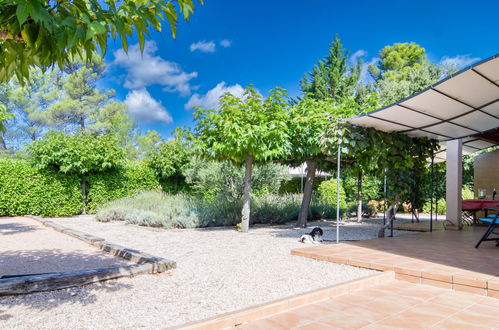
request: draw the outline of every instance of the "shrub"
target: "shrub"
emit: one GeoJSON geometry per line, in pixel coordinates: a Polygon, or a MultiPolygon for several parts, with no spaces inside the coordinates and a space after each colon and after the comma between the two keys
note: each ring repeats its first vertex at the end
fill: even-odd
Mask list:
{"type": "Polygon", "coordinates": [[[157,191],[149,191],[140,193],[113,201],[107,203],[97,211],[96,217],[98,221],[122,220],[128,223],[154,227],[175,228],[183,228],[204,227],[208,223],[203,223],[203,219],[197,215],[198,206],[192,198],[186,195],[181,194],[175,195],[170,195],[157,191]]]}
{"type": "MultiPolygon", "coordinates": [[[[109,202],[98,209],[96,217],[100,221],[120,220],[139,225],[169,228],[187,228],[234,225],[240,222],[241,216],[241,202],[222,199],[209,200],[183,194],[171,195],[156,191],[149,191],[140,193],[109,202]]],[[[252,202],[252,223],[281,224],[298,219],[297,218],[301,202],[301,195],[266,195],[255,197],[252,202]]],[[[336,218],[336,208],[321,201],[313,200],[311,206],[311,220],[331,218],[336,218]]]]}
{"type": "MultiPolygon", "coordinates": [[[[299,177],[291,177],[286,180],[283,181],[280,186],[279,191],[280,194],[298,194],[302,193],[302,179],[303,181],[303,186],[305,183],[305,178],[299,177]]],[[[322,182],[326,181],[326,178],[321,176],[316,176],[314,179],[313,188],[313,192],[317,191],[318,188],[322,182]]],[[[333,180],[335,179],[330,179],[333,180]]]]}
{"type": "MultiPolygon", "coordinates": [[[[446,202],[445,198],[442,198],[438,200],[438,207],[437,214],[444,215],[446,214],[446,202]]],[[[430,201],[429,201],[425,203],[423,207],[423,212],[426,213],[430,213],[431,208],[430,201]]],[[[435,212],[435,204],[433,207],[433,212],[435,212]]]]}
{"type": "MultiPolygon", "coordinates": [[[[445,215],[446,213],[446,202],[445,198],[442,198],[438,200],[438,207],[437,214],[441,215],[445,215]]],[[[473,199],[474,197],[474,193],[469,187],[465,186],[463,186],[462,191],[462,199],[473,199]]],[[[423,207],[423,212],[426,213],[430,213],[431,208],[430,207],[430,201],[427,201],[423,207]]],[[[435,206],[433,206],[434,210],[433,210],[435,213],[435,206]]]]}
{"type": "MultiPolygon", "coordinates": [[[[327,204],[337,206],[337,181],[333,179],[334,180],[329,180],[322,182],[319,186],[318,190],[320,197],[323,202],[327,204]]],[[[347,209],[346,196],[345,192],[343,188],[340,183],[340,209],[347,209]]]]}
{"type": "Polygon", "coordinates": [[[80,182],[78,176],[65,175],[52,170],[39,170],[33,167],[29,161],[12,159],[0,159],[0,215],[9,216],[13,216],[29,214],[43,216],[63,216],[79,214],[83,207],[80,186],[80,182]]]}
{"type": "Polygon", "coordinates": [[[296,220],[298,217],[299,210],[301,203],[301,196],[288,194],[289,195],[274,195],[258,196],[253,199],[252,211],[252,223],[257,223],[280,224],[296,220]]]}
{"type": "MultiPolygon", "coordinates": [[[[186,181],[194,194],[210,200],[219,199],[217,200],[226,199],[233,202],[242,199],[243,191],[244,168],[241,166],[237,166],[227,161],[208,161],[201,159],[193,159],[188,168],[184,170],[186,181]]],[[[254,166],[252,178],[252,192],[254,196],[259,196],[267,194],[274,194],[278,192],[281,182],[286,179],[285,167],[275,164],[271,164],[258,165],[254,166]]]]}
{"type": "Polygon", "coordinates": [[[376,215],[378,213],[383,211],[383,204],[375,200],[369,200],[366,205],[372,210],[372,215],[376,215]]]}
{"type": "Polygon", "coordinates": [[[152,169],[151,169],[142,162],[137,161],[133,162],[128,162],[127,164],[112,171],[91,174],[85,177],[88,184],[87,209],[88,213],[95,213],[98,207],[111,200],[116,200],[123,197],[128,196],[140,191],[155,190],[161,190],[160,185],[152,169]]]}
{"type": "MultiPolygon", "coordinates": [[[[379,199],[383,198],[383,181],[373,176],[363,175],[362,180],[362,191],[363,199],[369,200],[372,199],[379,199]]],[[[342,185],[348,200],[356,200],[357,198],[358,179],[357,176],[348,175],[347,171],[347,177],[343,180],[342,185]]]]}

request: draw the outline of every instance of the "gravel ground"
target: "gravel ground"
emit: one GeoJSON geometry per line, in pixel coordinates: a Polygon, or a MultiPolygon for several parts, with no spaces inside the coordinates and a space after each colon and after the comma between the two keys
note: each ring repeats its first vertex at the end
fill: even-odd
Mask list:
{"type": "Polygon", "coordinates": [[[15,275],[78,270],[120,266],[130,264],[123,259],[114,257],[102,251],[75,238],[46,227],[33,219],[17,217],[11,218],[0,218],[0,275],[15,275]]]}
{"type": "MultiPolygon", "coordinates": [[[[313,260],[290,255],[290,249],[305,246],[296,240],[306,230],[283,226],[274,227],[262,226],[253,227],[247,235],[226,228],[166,230],[128,225],[120,222],[100,223],[89,216],[57,219],[63,225],[102,237],[111,242],[177,261],[177,269],[162,275],[143,275],[133,278],[127,278],[71,289],[13,297],[0,298],[0,328],[58,328],[87,329],[162,328],[204,318],[330,285],[373,274],[375,271],[313,260]]],[[[349,223],[341,227],[342,240],[374,238],[376,234],[378,225],[349,223]]],[[[325,239],[335,239],[334,223],[321,222],[320,226],[326,230],[325,239]]]]}

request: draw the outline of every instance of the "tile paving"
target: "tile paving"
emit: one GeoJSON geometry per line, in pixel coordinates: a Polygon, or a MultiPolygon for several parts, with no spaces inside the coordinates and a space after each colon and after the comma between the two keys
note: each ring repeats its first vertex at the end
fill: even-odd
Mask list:
{"type": "Polygon", "coordinates": [[[419,284],[396,280],[392,280],[386,283],[345,295],[318,302],[236,326],[235,329],[250,329],[254,330],[263,329],[499,329],[499,299],[492,298],[419,284]]]}
{"type": "Polygon", "coordinates": [[[394,270],[398,279],[416,283],[420,283],[499,298],[499,248],[495,246],[495,242],[485,242],[477,249],[473,248],[485,229],[484,227],[472,227],[462,231],[442,231],[398,236],[393,238],[386,238],[336,244],[332,244],[303,248],[293,250],[292,254],[316,259],[385,271],[394,270]]]}
{"type": "Polygon", "coordinates": [[[309,247],[292,250],[293,255],[385,271],[380,276],[358,280],[335,287],[290,298],[284,305],[282,301],[271,302],[266,306],[259,306],[257,310],[239,311],[191,325],[185,329],[219,329],[229,327],[240,329],[465,329],[499,329],[499,261],[499,251],[494,242],[483,243],[478,250],[473,247],[486,228],[475,227],[460,231],[443,231],[403,235],[396,237],[309,247]]]}

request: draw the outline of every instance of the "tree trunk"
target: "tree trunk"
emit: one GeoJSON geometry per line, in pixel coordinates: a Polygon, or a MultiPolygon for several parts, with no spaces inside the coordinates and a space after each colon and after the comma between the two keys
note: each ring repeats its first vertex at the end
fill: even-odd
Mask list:
{"type": "Polygon", "coordinates": [[[363,209],[362,200],[362,177],[363,179],[362,171],[359,171],[358,175],[357,194],[357,205],[358,203],[357,212],[357,221],[360,222],[361,222],[362,218],[362,207],[363,209]]]}
{"type": "Polygon", "coordinates": [[[242,232],[248,232],[249,228],[250,218],[250,213],[251,191],[251,183],[252,173],[253,159],[253,155],[249,154],[246,158],[245,165],[244,189],[243,202],[242,215],[241,228],[242,232]]]}
{"type": "Polygon", "coordinates": [[[396,214],[399,206],[398,199],[398,195],[395,199],[394,203],[391,205],[387,211],[387,219],[386,224],[382,226],[378,232],[378,238],[382,238],[385,237],[385,231],[395,219],[396,214]]]}
{"type": "Polygon", "coordinates": [[[82,178],[81,183],[81,187],[82,199],[83,205],[82,214],[86,214],[87,196],[86,182],[84,178],[82,178]]]}
{"type": "Polygon", "coordinates": [[[3,133],[0,133],[0,150],[3,151],[7,149],[4,138],[3,137],[3,133]]]}
{"type": "Polygon", "coordinates": [[[315,175],[317,167],[316,161],[311,160],[307,160],[307,175],[303,195],[301,206],[297,222],[295,226],[297,227],[306,228],[307,226],[307,220],[309,211],[309,207],[311,200],[315,175]]]}

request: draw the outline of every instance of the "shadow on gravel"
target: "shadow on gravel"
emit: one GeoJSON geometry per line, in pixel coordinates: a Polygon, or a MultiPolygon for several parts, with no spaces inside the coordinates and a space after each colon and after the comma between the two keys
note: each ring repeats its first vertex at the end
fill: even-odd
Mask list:
{"type": "Polygon", "coordinates": [[[0,223],[0,234],[3,235],[12,235],[21,233],[30,232],[37,230],[38,228],[34,226],[21,224],[17,223],[0,223]]]}
{"type": "Polygon", "coordinates": [[[71,271],[120,266],[130,264],[122,259],[96,251],[96,254],[87,253],[69,252],[58,249],[41,249],[37,250],[1,251],[0,256],[0,276],[7,275],[13,275],[36,274],[42,273],[71,271]]]}
{"type": "Polygon", "coordinates": [[[113,292],[120,290],[132,289],[132,285],[121,283],[118,281],[108,281],[106,282],[100,282],[85,286],[58,290],[57,291],[41,292],[24,295],[10,296],[0,297],[0,325],[2,320],[6,320],[17,317],[21,317],[23,315],[13,315],[8,313],[7,309],[17,306],[21,306],[40,311],[47,310],[66,304],[75,305],[86,305],[94,303],[98,300],[96,293],[100,291],[113,292]]]}

